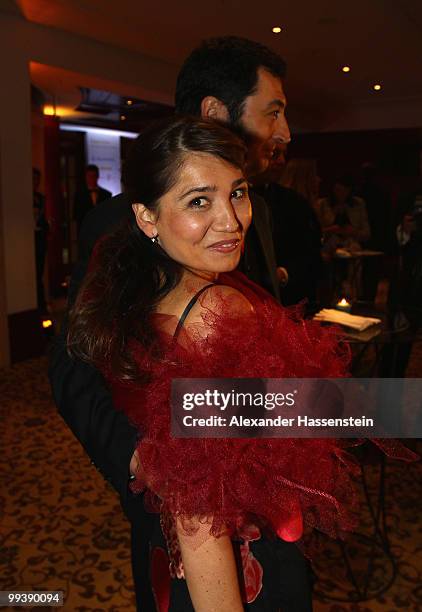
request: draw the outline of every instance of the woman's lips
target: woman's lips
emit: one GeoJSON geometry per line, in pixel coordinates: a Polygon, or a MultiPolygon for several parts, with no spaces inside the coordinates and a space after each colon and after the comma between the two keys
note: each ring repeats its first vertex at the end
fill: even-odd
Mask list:
{"type": "Polygon", "coordinates": [[[209,249],[224,253],[228,253],[232,252],[238,248],[241,242],[241,239],[232,239],[230,240],[220,241],[213,244],[208,247],[209,249]]]}

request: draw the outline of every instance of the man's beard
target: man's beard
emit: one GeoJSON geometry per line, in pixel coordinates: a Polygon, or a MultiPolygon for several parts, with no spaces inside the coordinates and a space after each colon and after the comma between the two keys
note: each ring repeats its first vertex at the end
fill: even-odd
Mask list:
{"type": "Polygon", "coordinates": [[[230,124],[231,129],[245,142],[247,148],[246,171],[247,180],[253,183],[255,178],[267,170],[270,162],[270,152],[267,157],[263,154],[264,152],[265,143],[247,128],[240,119],[230,124]]]}

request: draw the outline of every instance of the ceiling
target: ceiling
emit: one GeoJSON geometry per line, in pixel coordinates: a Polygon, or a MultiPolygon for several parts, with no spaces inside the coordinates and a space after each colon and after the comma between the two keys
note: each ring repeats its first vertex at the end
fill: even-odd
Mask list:
{"type": "Polygon", "coordinates": [[[139,132],[152,120],[170,115],[173,111],[171,106],[138,98],[136,88],[120,91],[121,85],[89,75],[70,71],[31,61],[30,66],[31,81],[41,95],[36,96],[36,105],[49,107],[66,122],[79,123],[103,127],[119,128],[125,130],[139,132]]]}
{"type": "MultiPolygon", "coordinates": [[[[163,60],[173,65],[176,74],[184,58],[202,39],[212,36],[232,34],[249,37],[268,45],[281,53],[288,62],[287,92],[293,115],[322,119],[329,113],[341,113],[350,106],[382,102],[392,104],[422,98],[422,2],[418,0],[356,0],[329,0],[284,2],[280,0],[216,0],[199,3],[195,0],[163,0],[156,2],[140,0],[7,0],[10,10],[18,9],[25,20],[66,31],[163,60]],[[282,26],[281,34],[272,34],[272,26],[282,26]],[[347,75],[340,70],[343,65],[349,65],[352,69],[347,75]],[[376,82],[382,85],[381,92],[371,89],[376,82]]],[[[54,79],[50,79],[50,86],[59,87],[54,79]]],[[[49,79],[45,68],[44,80],[49,79]]]]}

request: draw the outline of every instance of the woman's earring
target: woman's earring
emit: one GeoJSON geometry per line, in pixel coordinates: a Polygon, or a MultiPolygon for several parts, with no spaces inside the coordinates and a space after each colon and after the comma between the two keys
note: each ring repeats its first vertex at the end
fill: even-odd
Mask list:
{"type": "Polygon", "coordinates": [[[154,243],[158,243],[158,234],[155,234],[157,235],[151,237],[151,241],[154,243]]]}

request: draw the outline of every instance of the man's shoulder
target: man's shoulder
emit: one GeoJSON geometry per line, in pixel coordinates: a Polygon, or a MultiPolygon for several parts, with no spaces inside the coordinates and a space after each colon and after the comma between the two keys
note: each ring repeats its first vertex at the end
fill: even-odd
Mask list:
{"type": "Polygon", "coordinates": [[[296,191],[290,188],[274,183],[269,186],[268,193],[268,204],[270,205],[273,215],[279,215],[284,217],[291,214],[295,216],[307,215],[310,209],[310,205],[306,198],[296,191]]]}
{"type": "Polygon", "coordinates": [[[265,205],[265,200],[263,196],[255,189],[251,186],[249,189],[249,198],[253,206],[254,204],[261,205],[265,205]]]}
{"type": "MultiPolygon", "coordinates": [[[[111,192],[108,190],[100,186],[98,188],[103,200],[112,198],[113,197],[111,192]]],[[[118,195],[122,195],[124,194],[120,194],[118,195]]],[[[120,196],[115,196],[118,197],[120,196]]]]}
{"type": "Polygon", "coordinates": [[[122,193],[102,201],[95,206],[86,216],[83,223],[80,239],[82,243],[93,246],[98,239],[110,232],[125,219],[129,218],[131,211],[131,205],[128,196],[122,193]]]}
{"type": "Polygon", "coordinates": [[[305,207],[309,207],[309,202],[302,194],[295,190],[291,188],[278,184],[274,184],[275,193],[278,195],[281,200],[293,202],[299,206],[305,207]]]}
{"type": "Polygon", "coordinates": [[[76,191],[75,193],[75,197],[78,198],[88,197],[90,196],[89,191],[86,187],[79,187],[76,191]]]}
{"type": "Polygon", "coordinates": [[[92,226],[106,227],[110,224],[113,225],[118,223],[126,217],[128,217],[131,211],[131,205],[127,194],[122,193],[106,199],[98,203],[87,215],[86,220],[86,224],[92,226]]]}
{"type": "Polygon", "coordinates": [[[282,201],[290,201],[305,205],[307,204],[306,198],[296,191],[290,188],[284,186],[277,183],[270,183],[260,195],[269,204],[276,203],[282,201]]]}
{"type": "Polygon", "coordinates": [[[258,192],[255,189],[251,188],[249,190],[249,198],[251,203],[253,216],[253,221],[256,220],[256,217],[263,218],[267,218],[269,214],[269,208],[267,200],[258,192]]]}

